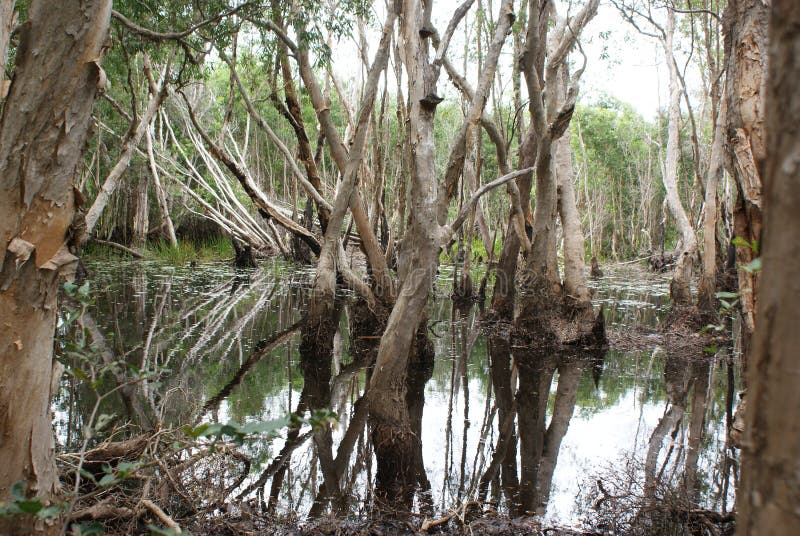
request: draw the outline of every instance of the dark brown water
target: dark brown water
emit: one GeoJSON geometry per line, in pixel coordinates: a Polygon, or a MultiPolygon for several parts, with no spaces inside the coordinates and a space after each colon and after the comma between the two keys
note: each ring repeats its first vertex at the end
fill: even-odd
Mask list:
{"type": "MultiPolygon", "coordinates": [[[[733,485],[726,483],[725,440],[727,377],[723,353],[698,361],[697,356],[669,356],[661,349],[626,352],[610,351],[603,355],[544,356],[485,337],[480,327],[478,307],[457,311],[449,300],[448,270],[443,270],[430,306],[428,334],[436,350],[433,368],[417,374],[424,474],[431,488],[416,499],[418,508],[431,501],[435,511],[445,511],[476,497],[501,435],[500,422],[516,392],[518,414],[513,431],[518,456],[507,460],[516,471],[520,494],[550,520],[573,525],[597,514],[598,480],[632,490],[643,488],[649,478],[687,492],[698,505],[719,509],[733,506],[733,485]]],[[[323,484],[323,463],[338,455],[343,465],[339,480],[343,498],[338,505],[353,514],[370,510],[376,472],[368,428],[355,405],[367,383],[369,363],[360,358],[378,340],[366,337],[351,341],[349,327],[353,311],[345,298],[331,359],[311,366],[301,364],[298,323],[304,310],[309,273],[279,261],[245,273],[220,264],[175,268],[157,263],[115,261],[90,264],[92,304],[85,313],[94,351],[126,360],[130,370],[149,371],[128,403],[117,392],[103,400],[100,411],[117,427],[129,421],[144,427],[235,421],[242,424],[283,418],[302,406],[332,409],[338,421],[327,434],[328,444],[316,442],[306,425],[293,433],[292,448],[286,450],[286,427],[273,439],[247,440],[242,448],[252,461],[249,477],[230,496],[240,495],[262,479],[266,503],[274,480],[276,456],[288,461],[278,473],[282,481],[270,505],[278,512],[310,512],[323,484]],[[259,341],[274,342],[275,334],[286,335],[268,351],[254,354],[259,341]],[[339,451],[345,437],[352,448],[348,455],[339,451]]],[[[659,326],[667,307],[667,279],[619,267],[593,286],[598,307],[602,302],[610,327],[659,326]]],[[[75,448],[96,397],[79,378],[65,378],[56,405],[58,443],[75,448]]],[[[509,507],[505,476],[490,483],[487,498],[503,511],[509,507]]],[[[108,375],[95,386],[102,392],[114,387],[108,375]]]]}

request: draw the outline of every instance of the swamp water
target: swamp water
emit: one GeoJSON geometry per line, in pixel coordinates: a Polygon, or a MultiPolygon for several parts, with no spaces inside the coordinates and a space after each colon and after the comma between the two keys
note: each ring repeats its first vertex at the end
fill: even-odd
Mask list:
{"type": "MultiPolygon", "coordinates": [[[[421,416],[422,487],[430,490],[417,498],[416,508],[436,517],[479,496],[481,483],[501,439],[518,451],[516,457],[507,456],[496,478],[486,478],[485,500],[508,513],[511,494],[551,524],[572,525],[601,520],[610,498],[635,497],[659,486],[661,495],[684,493],[695,506],[725,511],[733,508],[733,463],[726,455],[726,426],[730,379],[722,350],[716,357],[669,356],[660,347],[589,355],[525,357],[530,350],[509,347],[508,342],[481,332],[478,307],[458,311],[449,299],[450,276],[444,267],[429,306],[428,335],[435,348],[434,366],[418,375],[413,415],[421,416]],[[501,434],[503,417],[516,409],[519,418],[501,434]]],[[[248,475],[231,490],[228,499],[255,497],[275,513],[305,515],[326,511],[326,501],[320,500],[326,470],[337,464],[341,497],[336,508],[352,515],[366,514],[372,507],[376,466],[364,410],[358,402],[369,379],[363,350],[377,346],[377,336],[350,337],[351,307],[345,302],[334,341],[332,359],[315,368],[304,364],[299,351],[300,327],[311,273],[276,260],[255,271],[238,271],[221,263],[177,268],[150,262],[103,261],[89,264],[92,300],[83,317],[94,353],[125,360],[130,371],[152,371],[125,397],[122,388],[104,399],[98,409],[110,428],[131,424],[150,429],[160,422],[172,427],[212,422],[252,423],[281,419],[299,409],[331,409],[337,421],[313,432],[309,425],[279,429],[274,437],[246,441],[240,450],[250,459],[248,475]]],[[[638,327],[657,328],[664,319],[668,302],[668,280],[621,266],[594,284],[595,304],[604,306],[608,329],[624,332],[638,327]]],[[[54,405],[59,449],[76,451],[97,396],[78,378],[65,376],[54,405]]],[[[101,394],[114,387],[110,380],[95,384],[101,394]]]]}

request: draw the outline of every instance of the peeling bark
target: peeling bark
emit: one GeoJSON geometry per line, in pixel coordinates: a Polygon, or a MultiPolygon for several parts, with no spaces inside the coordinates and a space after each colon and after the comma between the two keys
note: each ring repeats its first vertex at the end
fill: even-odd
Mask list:
{"type": "MultiPolygon", "coordinates": [[[[750,244],[761,243],[762,210],[761,195],[762,179],[766,156],[764,113],[767,76],[767,28],[769,8],[762,0],[731,0],[723,13],[723,24],[725,35],[725,51],[728,67],[725,92],[728,108],[728,117],[725,136],[727,158],[726,167],[736,183],[737,197],[734,207],[734,234],[750,244]]],[[[742,344],[745,368],[755,327],[755,314],[757,303],[755,291],[759,275],[738,269],[740,304],[743,322],[742,344]]],[[[738,266],[748,264],[759,254],[748,247],[741,244],[735,248],[738,266]]]]}
{"type": "MultiPolygon", "coordinates": [[[[73,182],[84,149],[94,98],[105,77],[99,65],[106,45],[111,11],[110,0],[69,1],[54,10],[48,1],[35,0],[30,7],[29,18],[22,29],[15,73],[0,124],[0,454],[0,500],[8,500],[11,485],[22,480],[27,493],[51,501],[58,488],[54,461],[50,408],[51,386],[55,384],[58,368],[53,359],[53,341],[55,326],[58,277],[73,268],[77,260],[67,248],[76,205],[73,182]]],[[[31,530],[29,519],[19,526],[14,518],[0,518],[0,533],[25,533],[31,530]]],[[[46,532],[56,532],[60,527],[50,526],[46,532]]]]}
{"type": "Polygon", "coordinates": [[[800,315],[800,278],[800,163],[800,102],[797,98],[797,81],[800,76],[800,5],[793,0],[773,0],[770,25],[769,82],[766,98],[766,135],[769,140],[764,167],[764,199],[763,281],[770,284],[760,286],[755,337],[753,341],[751,361],[747,369],[748,383],[745,441],[743,448],[742,477],[738,498],[737,534],[800,534],[800,514],[797,509],[800,486],[800,425],[796,417],[800,408],[800,393],[798,389],[800,333],[796,324],[800,315]]]}

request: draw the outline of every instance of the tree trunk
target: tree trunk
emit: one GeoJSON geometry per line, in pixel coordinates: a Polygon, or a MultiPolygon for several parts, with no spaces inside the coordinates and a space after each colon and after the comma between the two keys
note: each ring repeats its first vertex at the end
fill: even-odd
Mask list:
{"type": "Polygon", "coordinates": [[[714,130],[706,184],[705,201],[705,213],[703,221],[703,267],[700,285],[698,292],[698,305],[701,310],[708,314],[716,312],[717,301],[715,297],[717,268],[716,240],[717,210],[717,191],[723,168],[724,130],[727,119],[727,105],[726,100],[723,97],[714,130]]]}
{"type": "Polygon", "coordinates": [[[662,41],[669,73],[669,86],[668,133],[665,169],[663,179],[668,207],[677,225],[681,236],[677,254],[677,263],[670,284],[670,296],[673,306],[681,307],[691,305],[692,301],[690,285],[694,260],[697,252],[697,242],[694,230],[687,216],[680,198],[678,180],[680,145],[680,103],[682,94],[678,68],[675,62],[673,44],[675,25],[675,12],[668,8],[667,18],[666,38],[662,41]]]}
{"type": "Polygon", "coordinates": [[[430,102],[430,96],[436,95],[436,79],[428,61],[428,43],[419,36],[424,22],[420,4],[413,0],[404,0],[401,33],[405,39],[405,59],[409,82],[409,144],[412,156],[410,178],[410,206],[407,231],[400,251],[399,266],[400,290],[381,339],[374,373],[371,379],[369,392],[372,439],[378,463],[376,492],[383,500],[410,507],[410,491],[416,483],[416,476],[413,470],[416,447],[405,397],[406,369],[416,332],[421,320],[438,264],[438,227],[438,188],[435,175],[434,120],[436,103],[430,102]]]}
{"type": "MultiPolygon", "coordinates": [[[[53,440],[50,409],[51,392],[58,379],[53,353],[59,274],[75,266],[77,259],[68,252],[75,239],[70,233],[76,206],[73,181],[82,156],[95,95],[105,76],[99,66],[107,40],[111,9],[111,0],[67,1],[54,10],[49,1],[33,0],[27,24],[23,27],[17,52],[15,73],[0,125],[0,275],[0,460],[0,500],[8,500],[11,485],[23,481],[26,494],[51,501],[57,490],[57,475],[53,457],[53,440]]],[[[0,533],[19,534],[31,532],[32,519],[0,518],[0,533]]]]}
{"type": "MultiPolygon", "coordinates": [[[[764,117],[765,91],[767,76],[767,29],[769,6],[761,0],[730,0],[723,15],[723,24],[725,31],[725,50],[728,66],[726,82],[726,97],[728,105],[728,119],[726,129],[727,167],[737,186],[737,197],[734,207],[734,235],[752,246],[740,245],[736,246],[736,255],[739,266],[747,265],[758,255],[757,248],[761,241],[762,213],[761,192],[766,153],[764,117]]],[[[757,273],[744,271],[740,268],[738,272],[740,303],[743,322],[742,343],[745,368],[755,327],[757,273]]]]}
{"type": "Polygon", "coordinates": [[[752,349],[752,362],[747,371],[749,383],[745,447],[743,451],[741,487],[738,494],[737,534],[800,534],[800,514],[797,507],[800,484],[800,426],[796,417],[800,408],[800,393],[798,389],[800,333],[796,324],[800,315],[800,248],[800,160],[798,126],[800,122],[800,102],[797,98],[797,81],[800,77],[800,6],[795,0],[772,0],[766,133],[769,140],[764,171],[765,212],[763,251],[763,281],[770,283],[759,288],[757,327],[752,349]]]}
{"type": "Polygon", "coordinates": [[[177,247],[178,244],[173,223],[169,211],[169,207],[166,196],[166,193],[161,183],[153,152],[152,136],[149,128],[146,133],[146,139],[148,159],[149,165],[158,202],[169,241],[172,247],[177,247]]]}
{"type": "MultiPolygon", "coordinates": [[[[86,215],[86,225],[84,241],[89,239],[113,193],[116,189],[121,179],[128,168],[134,153],[149,126],[167,95],[169,60],[161,73],[161,79],[157,88],[151,88],[151,95],[146,108],[144,114],[132,123],[122,144],[122,148],[119,159],[107,176],[92,205],[86,215]]],[[[149,70],[149,60],[145,60],[145,66],[149,70]]]]}
{"type": "MultiPolygon", "coordinates": [[[[573,181],[574,177],[569,128],[554,144],[554,171],[559,187],[558,210],[563,230],[564,282],[565,298],[574,310],[587,310],[592,313],[591,299],[585,276],[585,243],[580,216],[576,205],[573,181]]],[[[562,65],[559,71],[555,89],[559,94],[561,103],[566,101],[567,84],[568,80],[566,65],[562,65]]],[[[590,314],[587,317],[590,323],[594,315],[590,314]]]]}
{"type": "MultiPolygon", "coordinates": [[[[520,311],[516,319],[517,332],[525,338],[556,345],[571,344],[591,333],[593,325],[588,297],[583,274],[583,241],[576,215],[569,212],[574,205],[574,193],[569,185],[563,208],[570,227],[570,236],[566,243],[569,255],[570,284],[578,296],[566,293],[562,285],[557,263],[557,248],[558,182],[553,159],[559,140],[567,130],[573,114],[582,67],[568,81],[565,63],[570,50],[574,47],[580,32],[596,13],[599,1],[593,0],[586,3],[581,10],[567,21],[552,13],[555,24],[548,46],[544,46],[543,34],[539,29],[542,23],[547,24],[553,7],[546,3],[530,2],[529,7],[529,24],[526,48],[521,62],[530,94],[531,129],[537,135],[535,172],[536,203],[534,215],[532,245],[525,264],[520,311]],[[547,87],[544,93],[535,58],[542,54],[548,48],[548,62],[545,68],[547,87]],[[564,298],[577,305],[573,298],[582,304],[580,308],[587,313],[575,317],[565,313],[564,298]]],[[[571,176],[571,166],[562,161],[560,168],[571,176]]],[[[526,146],[532,136],[528,133],[526,146]]]]}
{"type": "Polygon", "coordinates": [[[148,185],[147,174],[142,173],[137,178],[137,182],[135,186],[135,191],[134,210],[132,226],[132,238],[131,243],[134,249],[141,250],[145,245],[149,228],[149,216],[148,185]]]}

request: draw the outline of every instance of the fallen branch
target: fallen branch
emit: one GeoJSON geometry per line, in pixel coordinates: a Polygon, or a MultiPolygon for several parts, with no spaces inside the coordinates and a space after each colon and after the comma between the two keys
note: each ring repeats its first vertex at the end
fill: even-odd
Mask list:
{"type": "Polygon", "coordinates": [[[178,534],[182,533],[180,526],[157,505],[148,499],[142,499],[141,504],[150,510],[164,524],[178,534]]]}
{"type": "Polygon", "coordinates": [[[143,259],[144,255],[143,254],[125,246],[115,242],[109,241],[93,238],[92,241],[96,243],[117,249],[126,253],[138,259],[143,259]]]}
{"type": "Polygon", "coordinates": [[[119,519],[130,518],[134,516],[134,512],[131,508],[115,506],[112,502],[115,499],[109,497],[89,507],[74,512],[69,516],[69,520],[73,521],[107,519],[119,519]]]}

